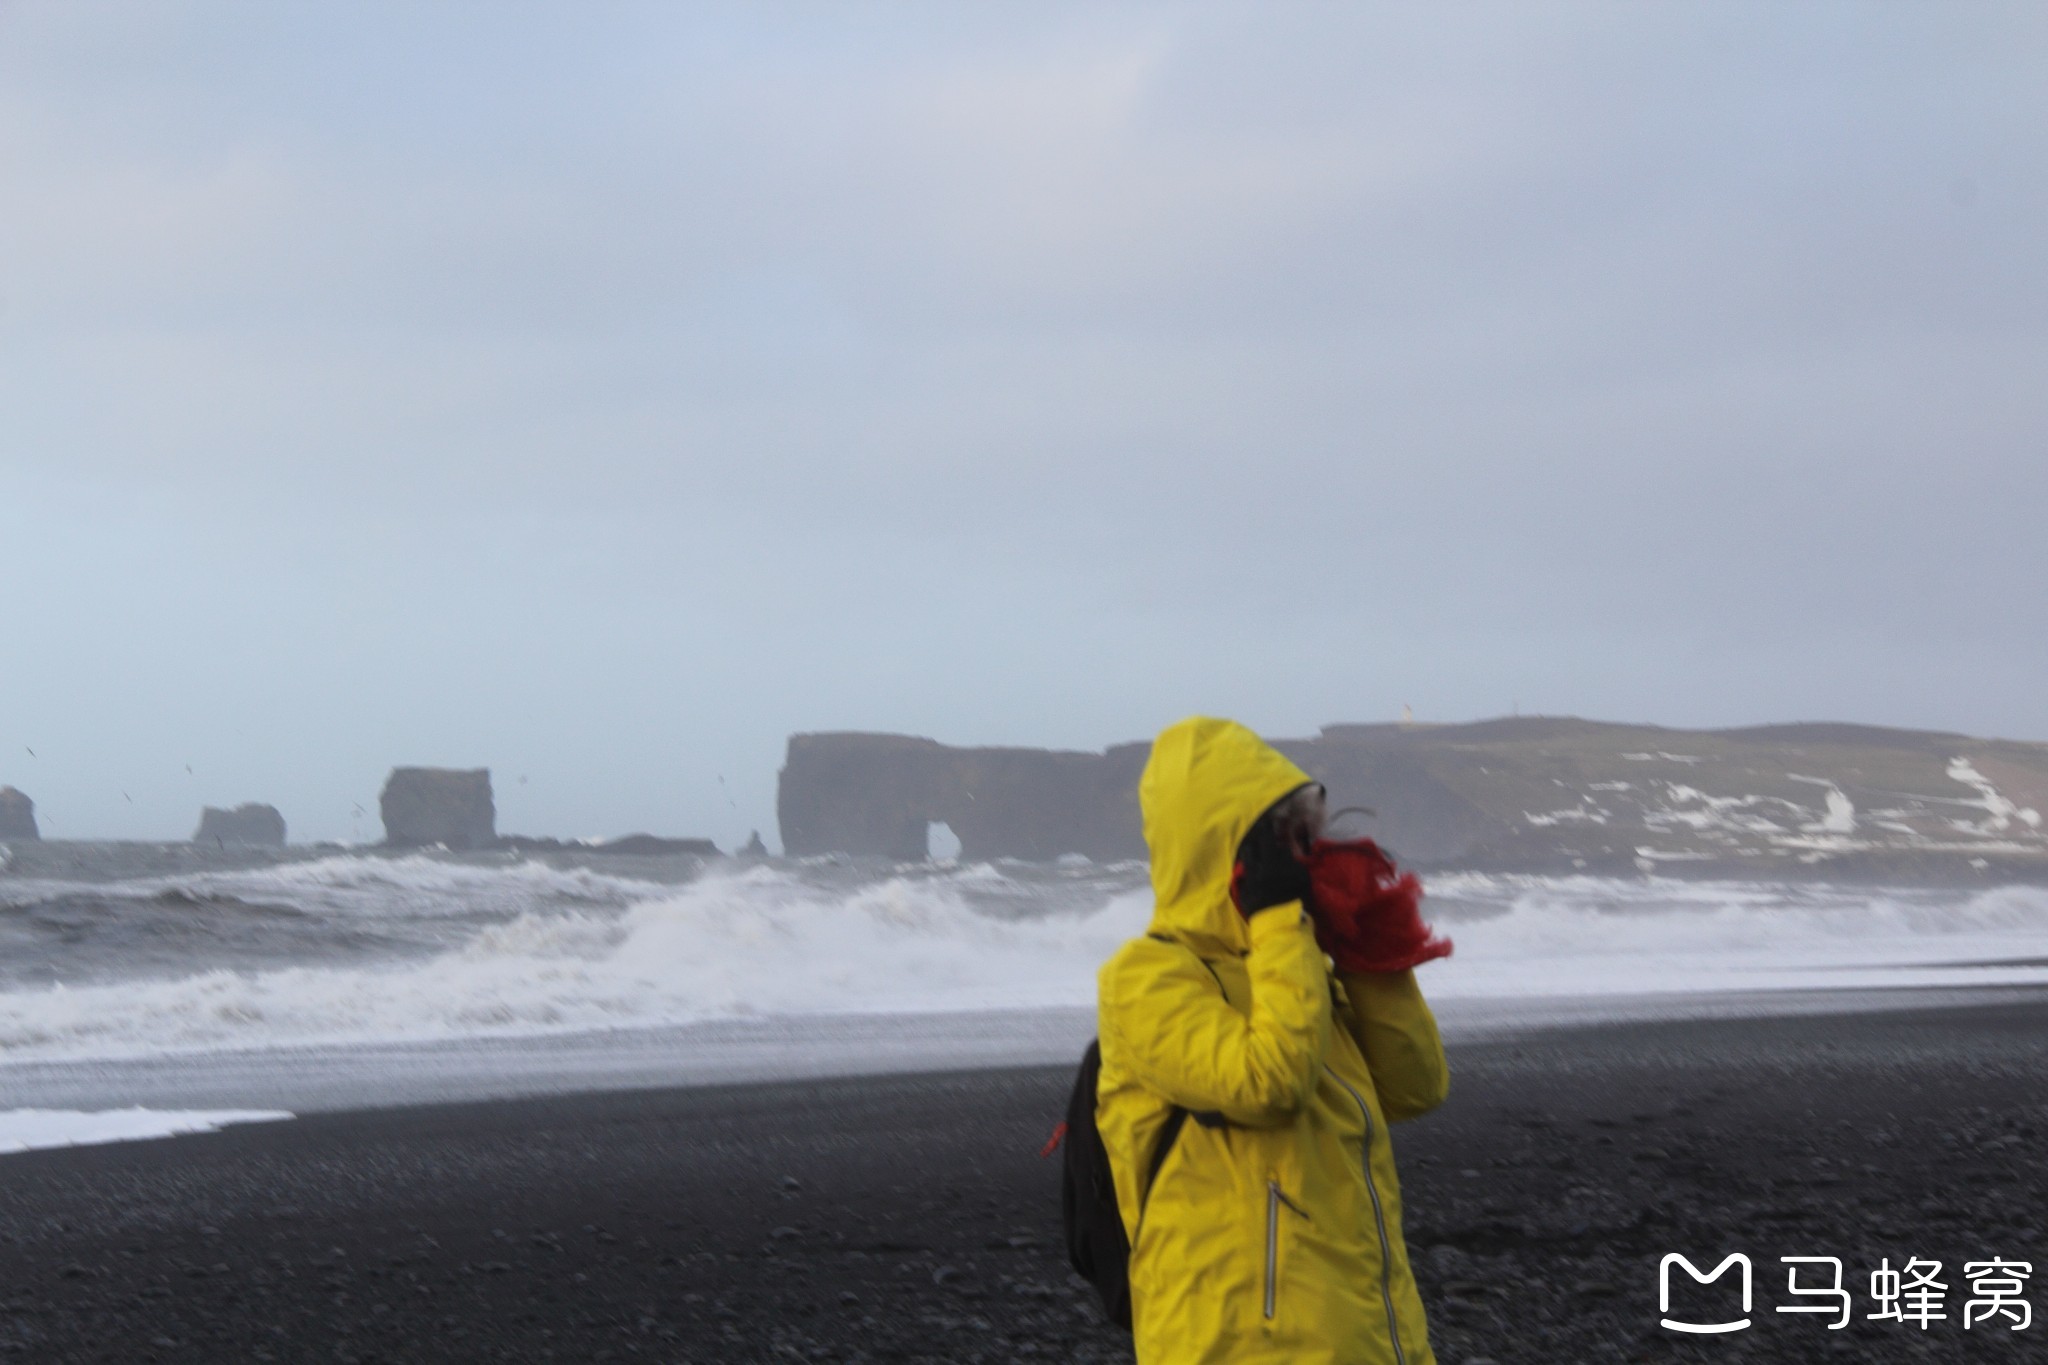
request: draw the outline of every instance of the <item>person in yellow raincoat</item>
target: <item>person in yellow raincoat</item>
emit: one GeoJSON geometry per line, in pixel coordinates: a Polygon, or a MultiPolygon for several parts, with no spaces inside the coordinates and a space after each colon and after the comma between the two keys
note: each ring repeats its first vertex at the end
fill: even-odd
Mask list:
{"type": "MultiPolygon", "coordinates": [[[[1292,762],[1236,722],[1196,717],[1172,725],[1156,739],[1139,788],[1156,908],[1147,934],[1120,949],[1099,971],[1100,1070],[1096,1112],[1131,1247],[1129,1275],[1139,1365],[1282,1362],[1292,1365],[1432,1365],[1424,1312],[1408,1263],[1388,1124],[1428,1112],[1446,1098],[1448,1073],[1436,1024],[1410,971],[1384,975],[1337,973],[1318,946],[1302,898],[1238,909],[1231,883],[1248,838],[1278,805],[1311,825],[1291,832],[1296,841],[1316,835],[1321,805],[1290,799],[1312,780],[1292,762]],[[1173,1108],[1191,1111],[1148,1184],[1150,1161],[1173,1108]]],[[[1297,881],[1259,873],[1283,895],[1297,881]]]]}

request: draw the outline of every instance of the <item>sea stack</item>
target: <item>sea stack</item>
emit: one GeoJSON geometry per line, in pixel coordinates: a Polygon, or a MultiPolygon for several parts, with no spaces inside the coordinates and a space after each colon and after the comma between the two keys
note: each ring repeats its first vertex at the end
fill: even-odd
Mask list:
{"type": "Polygon", "coordinates": [[[379,800],[386,844],[404,847],[443,845],[451,849],[470,849],[489,846],[496,840],[494,804],[489,769],[462,770],[400,766],[391,771],[379,800]]]}
{"type": "Polygon", "coordinates": [[[777,807],[783,851],[790,858],[836,853],[923,862],[929,855],[930,825],[943,822],[958,840],[962,862],[1009,858],[1044,861],[1075,853],[1101,863],[1145,857],[1136,788],[1151,745],[1135,742],[1097,753],[1009,748],[954,748],[920,736],[839,732],[792,735],[778,785],[777,807]]]}
{"type": "Polygon", "coordinates": [[[26,794],[11,786],[0,786],[0,840],[38,840],[40,836],[34,814],[34,803],[26,794]]]}
{"type": "Polygon", "coordinates": [[[257,803],[246,803],[230,809],[203,807],[201,821],[192,839],[195,844],[223,847],[253,847],[276,848],[286,844],[286,824],[280,812],[273,806],[257,803]]]}

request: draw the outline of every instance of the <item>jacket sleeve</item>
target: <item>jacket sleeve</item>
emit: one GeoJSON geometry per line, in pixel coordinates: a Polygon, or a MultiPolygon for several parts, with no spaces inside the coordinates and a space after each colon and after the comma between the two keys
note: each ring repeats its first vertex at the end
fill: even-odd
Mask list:
{"type": "Polygon", "coordinates": [[[1104,1049],[1145,1088],[1190,1111],[1217,1111],[1234,1123],[1250,1127],[1279,1127],[1290,1121],[1311,1093],[1328,1043],[1331,1011],[1322,956],[1300,907],[1281,906],[1255,915],[1250,922],[1251,947],[1247,962],[1252,1000],[1248,1016],[1229,1003],[1215,977],[1193,951],[1181,945],[1140,939],[1104,969],[1101,981],[1101,1029],[1104,1049]]]}
{"type": "Polygon", "coordinates": [[[1420,990],[1412,970],[1395,973],[1342,973],[1340,978],[1351,1006],[1343,1016],[1362,1052],[1386,1117],[1391,1123],[1418,1117],[1442,1104],[1450,1089],[1448,1068],[1437,1024],[1420,990]]]}

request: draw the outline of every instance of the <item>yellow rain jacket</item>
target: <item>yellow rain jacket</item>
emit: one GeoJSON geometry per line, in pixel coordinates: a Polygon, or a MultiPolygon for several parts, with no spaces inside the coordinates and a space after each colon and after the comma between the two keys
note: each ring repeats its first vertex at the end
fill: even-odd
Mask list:
{"type": "Polygon", "coordinates": [[[1156,908],[1148,934],[1122,947],[1099,972],[1100,1073],[1096,1114],[1132,1247],[1129,1276],[1139,1365],[1257,1362],[1432,1365],[1423,1310],[1407,1259],[1388,1123],[1427,1113],[1446,1097],[1447,1071],[1438,1030],[1410,972],[1376,977],[1333,972],[1300,905],[1271,908],[1246,921],[1230,903],[1229,882],[1235,851],[1258,815],[1309,778],[1289,760],[1234,722],[1196,717],[1170,726],[1155,743],[1139,788],[1156,908]],[[1192,1111],[1148,1189],[1148,1162],[1173,1105],[1192,1111]]]}

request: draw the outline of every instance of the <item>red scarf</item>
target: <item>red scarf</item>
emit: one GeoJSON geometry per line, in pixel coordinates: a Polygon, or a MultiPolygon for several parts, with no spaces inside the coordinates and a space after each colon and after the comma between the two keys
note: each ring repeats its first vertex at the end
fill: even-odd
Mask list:
{"type": "Polygon", "coordinates": [[[1311,910],[1317,941],[1343,971],[1392,974],[1452,954],[1452,941],[1434,932],[1419,916],[1422,887],[1414,872],[1402,873],[1372,840],[1318,840],[1306,859],[1311,881],[1311,910]]]}

